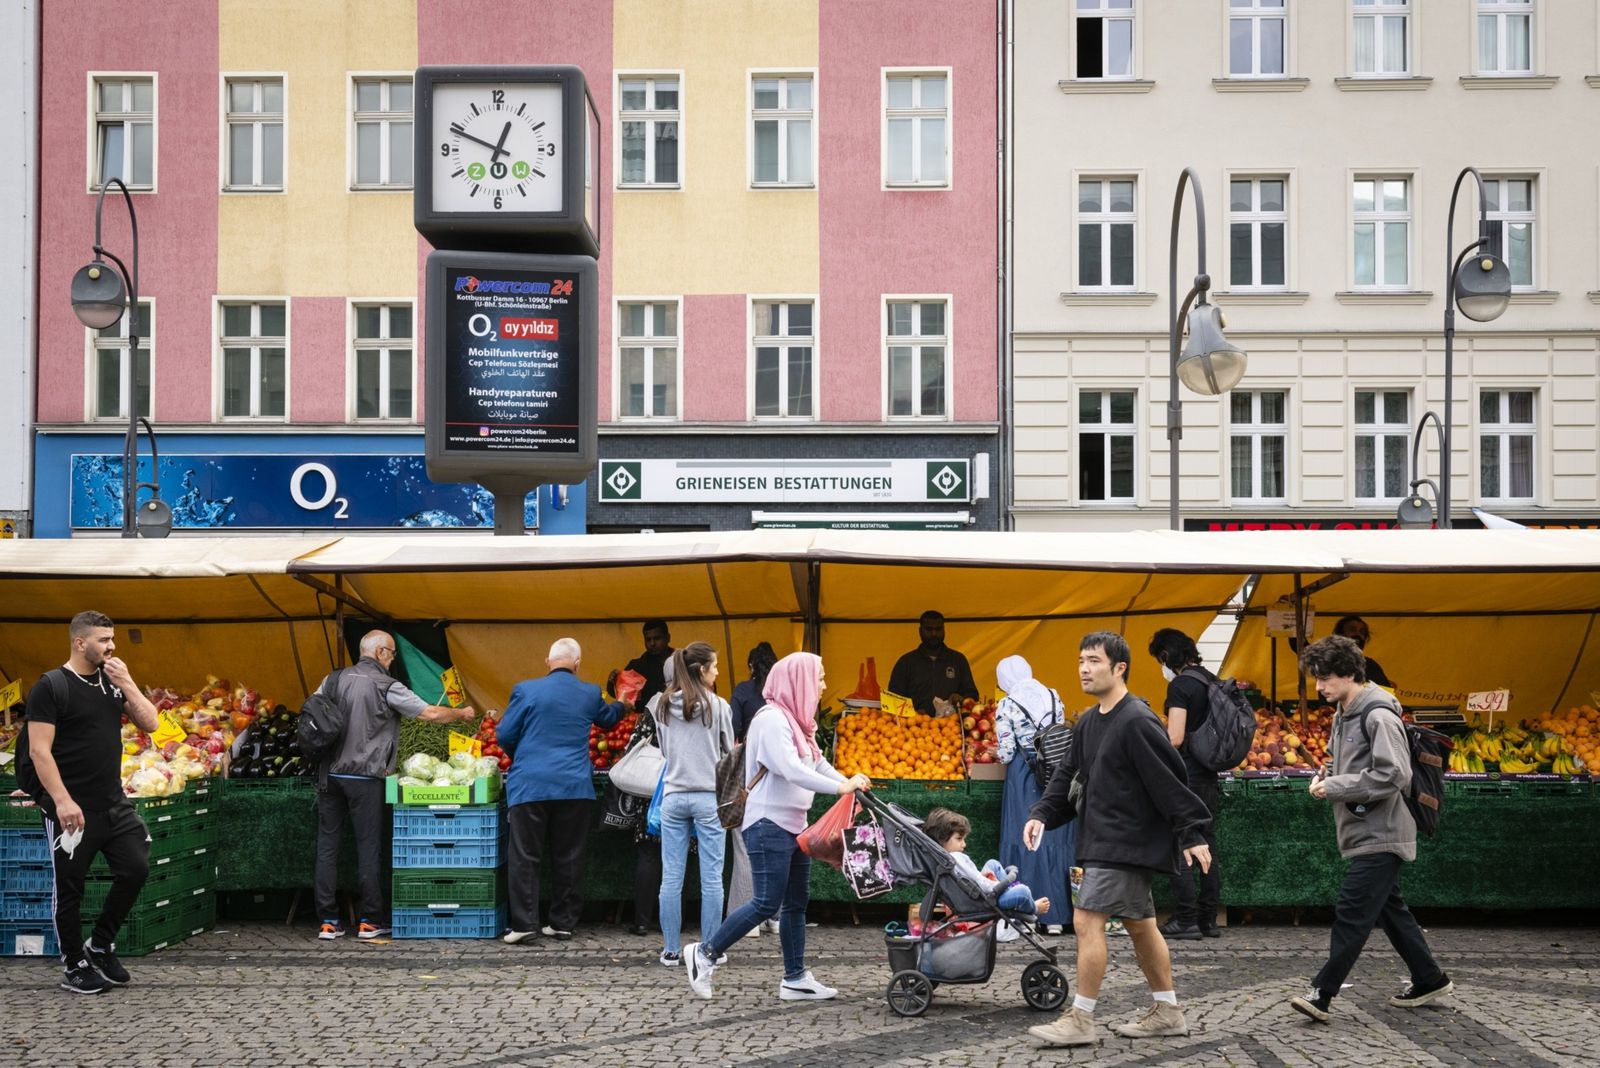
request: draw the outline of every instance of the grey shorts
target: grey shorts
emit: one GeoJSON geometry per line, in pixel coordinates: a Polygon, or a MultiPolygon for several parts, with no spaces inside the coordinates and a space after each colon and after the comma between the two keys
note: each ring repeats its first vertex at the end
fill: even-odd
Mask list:
{"type": "Polygon", "coordinates": [[[1155,910],[1151,891],[1153,876],[1152,872],[1090,867],[1084,870],[1081,887],[1078,892],[1075,907],[1087,911],[1130,920],[1154,918],[1155,910]]]}

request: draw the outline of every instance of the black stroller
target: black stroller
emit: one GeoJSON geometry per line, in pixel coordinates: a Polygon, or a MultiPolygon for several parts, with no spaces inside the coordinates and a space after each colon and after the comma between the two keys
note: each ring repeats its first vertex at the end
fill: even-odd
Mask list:
{"type": "Polygon", "coordinates": [[[916,1017],[926,1013],[938,984],[980,984],[989,981],[996,961],[998,921],[1009,920],[1022,939],[1043,957],[1025,967],[1021,980],[1022,996],[1029,1006],[1042,1012],[1061,1008],[1069,994],[1068,980],[1057,964],[1057,952],[1038,939],[1032,914],[999,908],[997,900],[1016,878],[1013,869],[1007,882],[977,882],[956,868],[951,855],[922,831],[922,820],[864,790],[856,795],[878,819],[885,836],[887,857],[895,886],[927,884],[929,889],[920,907],[921,933],[885,936],[892,975],[886,994],[888,1006],[899,1016],[916,1017]],[[934,907],[942,905],[950,914],[933,923],[934,907]]]}

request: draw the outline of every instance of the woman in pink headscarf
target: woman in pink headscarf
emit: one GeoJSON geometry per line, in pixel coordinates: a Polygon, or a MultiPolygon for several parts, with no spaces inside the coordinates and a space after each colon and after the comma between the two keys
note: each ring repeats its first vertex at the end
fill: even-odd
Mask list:
{"type": "Polygon", "coordinates": [[[780,1001],[826,1000],[838,992],[818,982],[804,963],[806,910],[809,901],[810,857],[798,848],[797,837],[807,824],[815,793],[843,795],[872,786],[866,775],[843,777],[823,758],[815,741],[816,711],[825,680],[821,659],[812,653],[793,653],[775,663],[762,689],[766,702],[749,722],[744,749],[746,783],[752,782],[740,831],[750,859],[754,897],[728,917],[708,941],[684,946],[683,957],[692,991],[701,998],[711,998],[714,963],[759,923],[777,916],[785,974],[777,990],[780,1001]]]}

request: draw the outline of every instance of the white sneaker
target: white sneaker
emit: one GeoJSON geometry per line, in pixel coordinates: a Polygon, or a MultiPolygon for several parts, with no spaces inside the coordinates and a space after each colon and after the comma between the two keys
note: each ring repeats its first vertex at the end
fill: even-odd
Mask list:
{"type": "Polygon", "coordinates": [[[503,936],[502,941],[507,944],[518,944],[534,936],[535,932],[510,930],[503,936]]]}
{"type": "Polygon", "coordinates": [[[716,965],[705,958],[701,951],[701,943],[695,942],[685,946],[682,953],[686,974],[693,993],[700,998],[709,999],[713,996],[712,976],[716,965]]]}
{"type": "Polygon", "coordinates": [[[1000,943],[1015,941],[1021,937],[1020,933],[1005,920],[998,920],[996,924],[996,941],[1000,943]]]}
{"type": "Polygon", "coordinates": [[[749,938],[754,938],[758,937],[762,934],[764,925],[763,923],[759,923],[742,937],[749,938]]]}
{"type": "Polygon", "coordinates": [[[811,971],[807,970],[799,979],[791,980],[786,979],[781,982],[779,988],[779,999],[787,1001],[812,1000],[827,1000],[836,997],[838,991],[817,981],[811,971]]]}
{"type": "Polygon", "coordinates": [[[761,925],[762,930],[768,933],[775,934],[779,933],[780,927],[779,919],[774,918],[764,921],[761,925]]]}

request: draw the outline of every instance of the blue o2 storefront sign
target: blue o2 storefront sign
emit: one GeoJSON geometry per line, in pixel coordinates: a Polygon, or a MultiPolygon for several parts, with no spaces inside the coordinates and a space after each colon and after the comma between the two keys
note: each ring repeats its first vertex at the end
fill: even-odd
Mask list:
{"type": "MultiPolygon", "coordinates": [[[[493,528],[495,498],[482,485],[430,482],[422,456],[366,455],[165,455],[160,458],[160,495],[173,508],[175,529],[314,529],[493,528]]],[[[70,526],[74,529],[118,529],[122,523],[123,460],[120,455],[74,454],[70,465],[70,526]]],[[[526,496],[524,519],[526,527],[538,527],[538,491],[526,496]]],[[[139,482],[152,482],[149,455],[139,461],[139,482]]]]}

